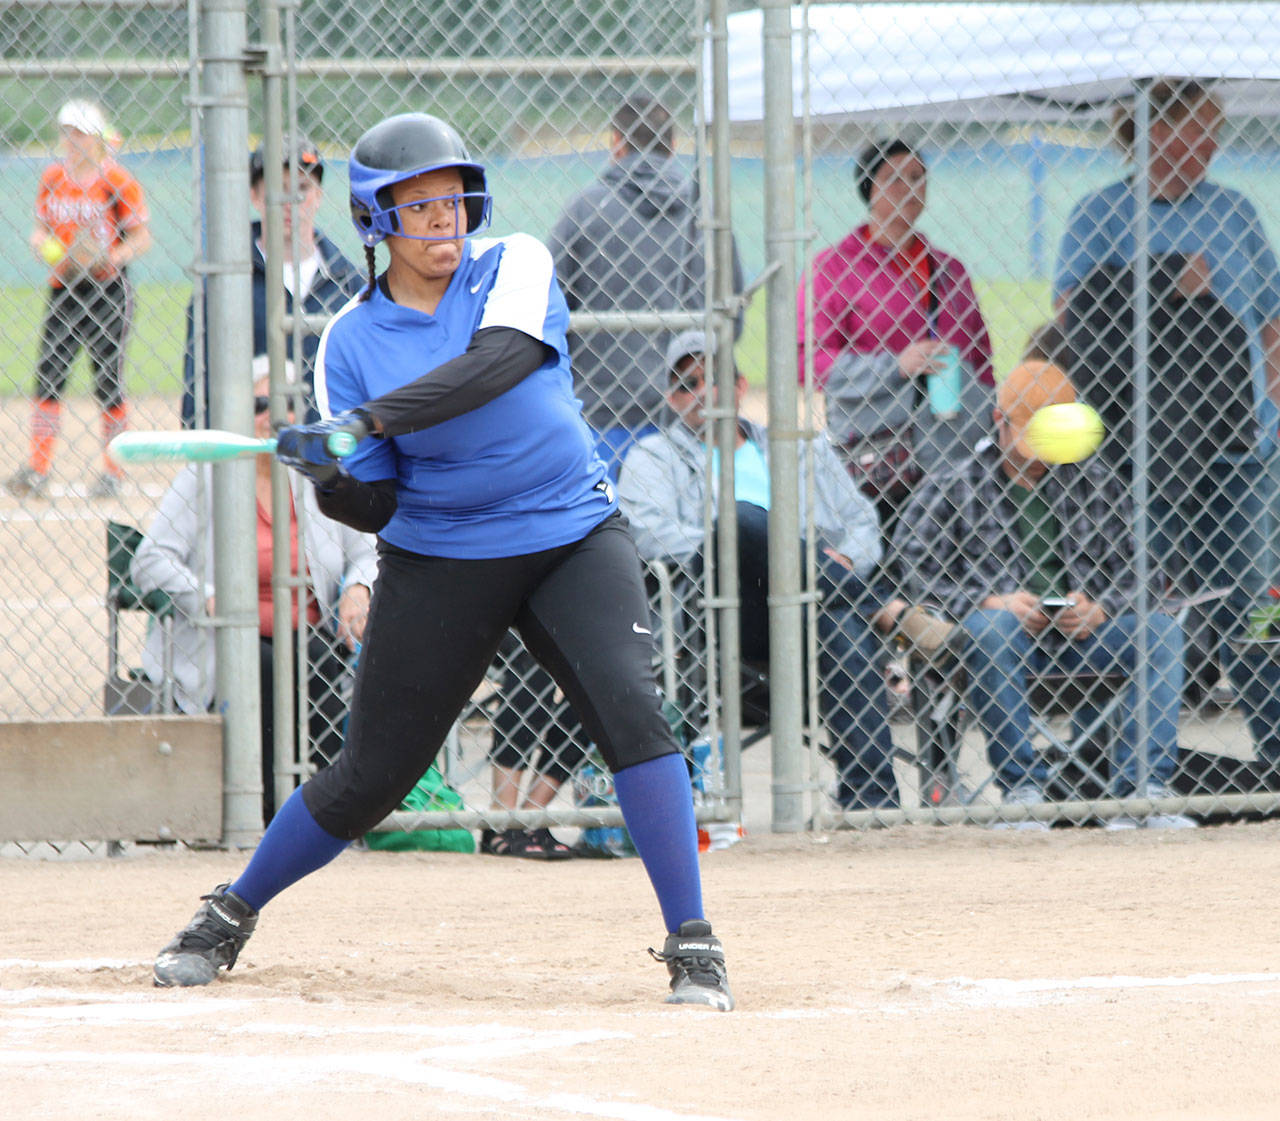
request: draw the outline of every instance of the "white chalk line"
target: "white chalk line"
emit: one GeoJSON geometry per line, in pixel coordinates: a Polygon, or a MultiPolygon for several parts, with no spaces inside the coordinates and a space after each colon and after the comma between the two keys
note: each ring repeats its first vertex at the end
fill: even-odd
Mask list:
{"type": "Polygon", "coordinates": [[[1023,979],[958,977],[937,979],[903,978],[887,999],[882,996],[861,1007],[783,1010],[763,1013],[767,1017],[782,1019],[814,1019],[834,1015],[865,1015],[869,1010],[891,1015],[911,1014],[923,1006],[929,1008],[1003,1009],[1066,1003],[1098,994],[1141,990],[1215,988],[1246,985],[1266,988],[1280,986],[1280,973],[1269,972],[1221,974],[1203,972],[1179,976],[1147,977],[1137,975],[1103,975],[1072,978],[1033,978],[1023,979]]]}
{"type": "MultiPolygon", "coordinates": [[[[108,1071],[114,1081],[131,1068],[140,1077],[154,1077],[159,1071],[190,1071],[194,1068],[216,1082],[231,1080],[260,1087],[303,1086],[314,1088],[341,1076],[368,1076],[383,1086],[395,1082],[431,1088],[445,1093],[534,1109],[546,1109],[617,1121],[736,1121],[729,1117],[681,1112],[642,1103],[612,1101],[584,1094],[540,1094],[510,1080],[431,1065],[443,1059],[457,1059],[462,1048],[450,1047],[416,1052],[327,1053],[316,1057],[219,1055],[140,1051],[103,1052],[0,1049],[0,1067],[16,1067],[27,1073],[47,1068],[64,1075],[69,1067],[79,1067],[86,1078],[93,1070],[108,1071]]],[[[620,1033],[598,1032],[572,1033],[554,1032],[523,1053],[582,1045],[619,1037],[620,1033]]],[[[515,1051],[495,1051],[492,1044],[478,1044],[468,1048],[474,1061],[484,1062],[510,1057],[515,1051]]]]}
{"type": "MultiPolygon", "coordinates": [[[[634,1038],[633,1032],[614,1030],[540,1030],[498,1023],[467,1025],[392,1022],[385,1026],[329,1023],[322,1025],[262,1019],[262,1005],[314,1007],[296,998],[230,999],[186,993],[92,992],[27,987],[0,991],[0,1002],[10,1035],[21,1038],[26,1048],[0,1044],[0,1068],[57,1070],[76,1065],[87,1078],[94,1069],[118,1078],[130,1072],[140,1077],[166,1072],[195,1070],[212,1079],[235,1078],[278,1087],[311,1086],[330,1078],[355,1075],[379,1081],[416,1085],[481,1101],[619,1121],[731,1121],[735,1119],[676,1111],[640,1102],[615,1101],[586,1094],[540,1094],[512,1080],[450,1068],[466,1065],[484,1066],[532,1054],[634,1038]],[[330,1042],[339,1037],[376,1036],[439,1042],[416,1050],[330,1051],[312,1056],[265,1055],[231,1056],[194,1052],[44,1050],[30,1048],[31,1036],[42,1028],[56,1031],[70,1023],[119,1028],[165,1022],[216,1018],[218,1036],[302,1038],[330,1042]],[[240,1014],[253,1017],[243,1024],[234,1022],[240,1014]]],[[[45,966],[55,970],[105,967],[103,961],[42,963],[22,961],[23,967],[45,966]]],[[[344,1015],[353,1010],[341,1001],[324,1004],[325,1011],[344,1015]]],[[[0,961],[0,969],[18,963],[0,961]]]]}
{"type": "Polygon", "coordinates": [[[1203,972],[1181,976],[1145,977],[1138,975],[1109,975],[1087,976],[1069,980],[1032,978],[1024,980],[953,978],[931,983],[975,992],[1010,993],[1031,993],[1070,990],[1106,990],[1144,988],[1167,988],[1248,984],[1280,984],[1280,973],[1241,973],[1221,974],[1203,972]]]}

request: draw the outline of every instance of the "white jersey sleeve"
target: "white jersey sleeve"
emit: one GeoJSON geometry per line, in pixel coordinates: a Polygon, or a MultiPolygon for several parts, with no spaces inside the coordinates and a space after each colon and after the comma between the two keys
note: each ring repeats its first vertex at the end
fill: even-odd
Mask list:
{"type": "Polygon", "coordinates": [[[503,239],[503,252],[485,303],[484,311],[477,330],[493,327],[508,327],[517,329],[534,338],[546,341],[550,294],[554,281],[554,266],[550,252],[539,240],[527,234],[517,233],[503,239]]]}

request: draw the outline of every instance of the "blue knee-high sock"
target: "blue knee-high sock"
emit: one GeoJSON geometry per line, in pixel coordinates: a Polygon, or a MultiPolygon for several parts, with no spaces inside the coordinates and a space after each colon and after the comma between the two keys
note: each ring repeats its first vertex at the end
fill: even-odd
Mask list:
{"type": "Polygon", "coordinates": [[[303,801],[301,788],[296,788],[270,823],[248,865],[229,889],[257,911],[284,889],[331,861],[351,843],[334,837],[317,824],[303,801]]]}
{"type": "Polygon", "coordinates": [[[703,918],[697,836],[688,768],[683,755],[674,752],[618,771],[614,777],[615,791],[631,837],[657,895],[668,932],[676,932],[684,921],[703,918]]]}

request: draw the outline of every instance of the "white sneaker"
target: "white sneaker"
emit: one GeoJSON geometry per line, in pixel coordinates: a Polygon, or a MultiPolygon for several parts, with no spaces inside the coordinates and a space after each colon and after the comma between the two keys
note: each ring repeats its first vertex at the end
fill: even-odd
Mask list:
{"type": "MultiPolygon", "coordinates": [[[[1024,785],[1005,791],[1002,797],[1002,804],[1012,806],[1034,806],[1043,805],[1046,800],[1042,791],[1037,787],[1030,785],[1024,785]]],[[[1046,832],[1050,830],[1050,824],[1046,821],[1027,819],[1018,821],[995,821],[990,828],[994,830],[1005,831],[1046,832]]]]}
{"type": "Polygon", "coordinates": [[[1148,829],[1183,830],[1199,828],[1199,822],[1187,815],[1182,814],[1156,813],[1147,817],[1143,823],[1144,827],[1148,829]]]}
{"type": "MultiPolygon", "coordinates": [[[[1153,812],[1142,821],[1144,828],[1153,829],[1177,830],[1194,829],[1199,828],[1199,822],[1184,813],[1153,812]]],[[[1146,784],[1145,796],[1152,799],[1171,797],[1171,793],[1165,785],[1157,781],[1151,781],[1146,784]]]]}
{"type": "Polygon", "coordinates": [[[1104,831],[1120,831],[1135,830],[1139,828],[1139,823],[1137,819],[1127,815],[1122,815],[1106,819],[1103,824],[1104,831]]]}

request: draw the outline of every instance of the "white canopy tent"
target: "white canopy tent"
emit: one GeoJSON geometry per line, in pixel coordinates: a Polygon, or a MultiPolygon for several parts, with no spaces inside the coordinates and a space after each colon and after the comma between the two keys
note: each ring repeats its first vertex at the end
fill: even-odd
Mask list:
{"type": "MultiPolygon", "coordinates": [[[[925,119],[1008,119],[1050,113],[1054,116],[1107,101],[1131,90],[1135,80],[1164,74],[1225,79],[1220,88],[1229,115],[1276,112],[1278,98],[1261,83],[1280,77],[1280,4],[1270,2],[1132,3],[920,3],[814,4],[808,10],[809,113],[816,117],[899,116],[904,108],[925,119]]],[[[732,121],[759,121],[763,115],[762,11],[752,9],[728,18],[729,115],[732,121]]],[[[792,8],[795,116],[804,110],[804,11],[792,8]]]]}

